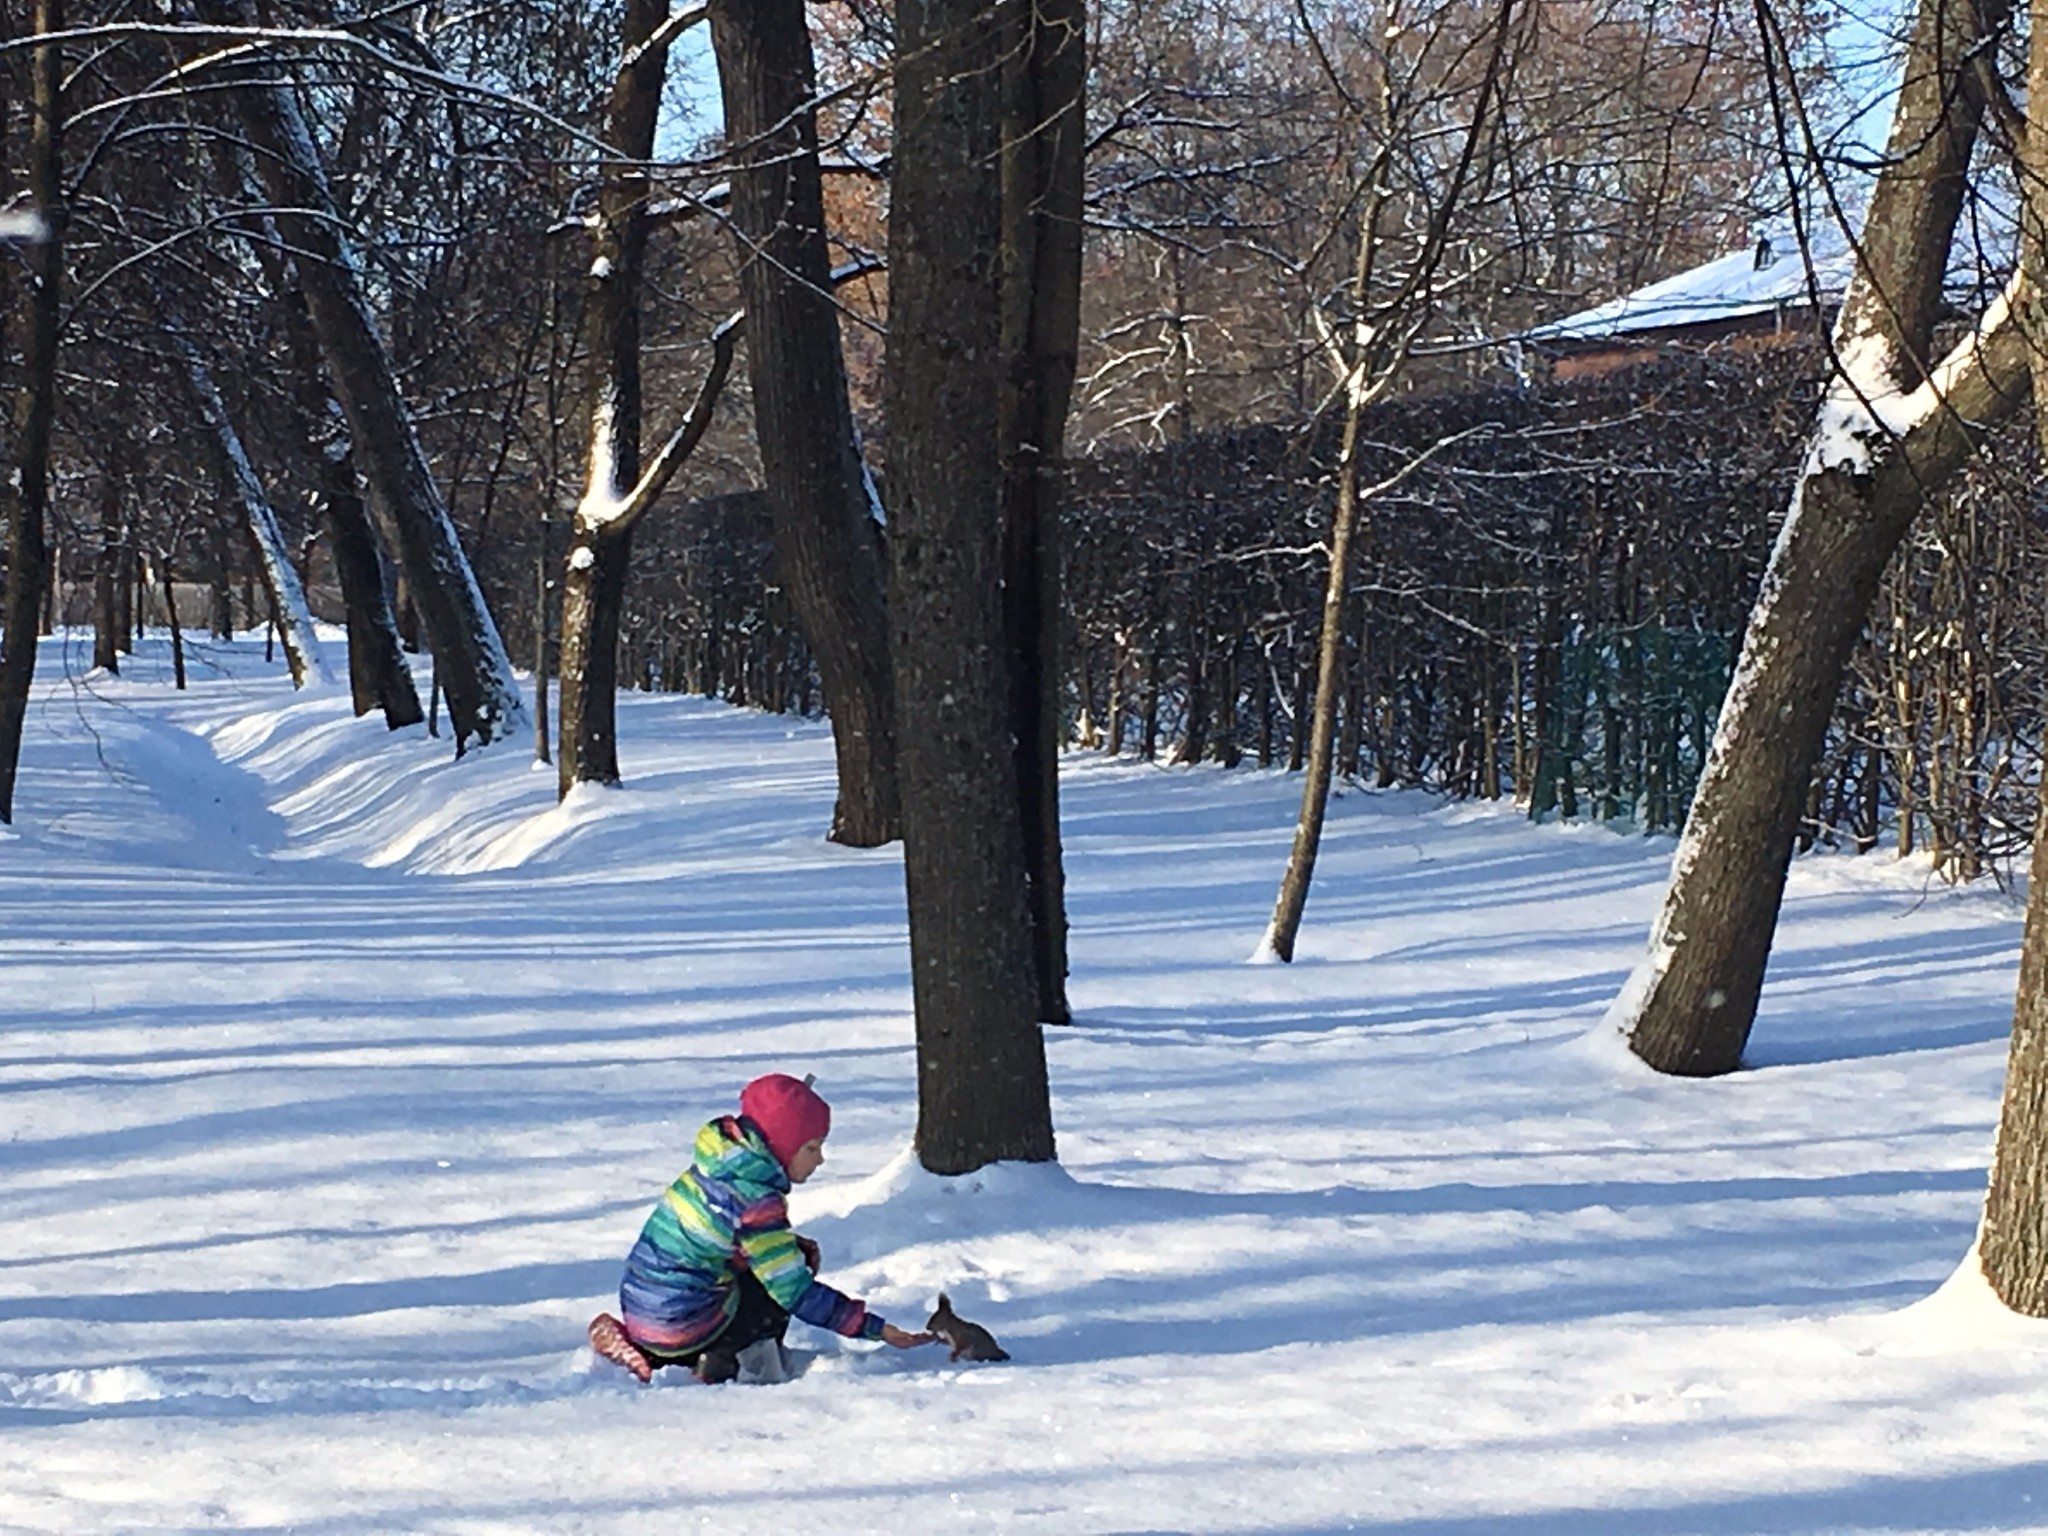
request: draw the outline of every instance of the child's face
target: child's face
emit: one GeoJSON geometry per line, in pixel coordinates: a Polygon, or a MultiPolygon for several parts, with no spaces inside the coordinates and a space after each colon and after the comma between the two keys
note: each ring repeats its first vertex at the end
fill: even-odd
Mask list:
{"type": "Polygon", "coordinates": [[[805,1143],[798,1148],[787,1171],[792,1184],[803,1184],[824,1162],[823,1138],[816,1138],[805,1143]]]}

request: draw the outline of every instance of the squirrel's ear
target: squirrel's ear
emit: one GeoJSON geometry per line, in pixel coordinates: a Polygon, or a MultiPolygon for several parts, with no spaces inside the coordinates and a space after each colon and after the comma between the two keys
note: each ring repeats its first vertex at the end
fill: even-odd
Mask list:
{"type": "Polygon", "coordinates": [[[950,1310],[950,1302],[948,1294],[942,1291],[938,1297],[937,1306],[937,1310],[950,1310]]]}

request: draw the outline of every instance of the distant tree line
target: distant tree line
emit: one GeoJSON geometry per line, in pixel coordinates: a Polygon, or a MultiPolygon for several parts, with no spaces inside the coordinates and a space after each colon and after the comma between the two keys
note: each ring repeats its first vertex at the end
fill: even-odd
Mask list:
{"type": "MultiPolygon", "coordinates": [[[[1384,489],[1367,501],[1346,621],[1337,767],[1350,781],[1517,802],[1539,819],[1589,819],[1669,832],[1682,824],[1807,432],[1823,356],[1809,339],[1777,347],[1680,355],[1594,381],[1398,398],[1372,410],[1358,477],[1384,489]]],[[[1062,530],[1070,620],[1063,651],[1069,745],[1166,763],[1301,770],[1313,680],[1335,441],[1328,426],[1243,428],[1076,461],[1062,530]]],[[[2029,426],[2020,423],[1928,509],[1892,566],[1856,652],[1808,803],[1803,843],[1927,853],[1947,879],[1975,879],[2027,845],[2034,801],[2030,767],[2041,744],[2040,675],[2048,654],[2048,533],[2033,491],[2029,426]]],[[[816,712],[821,700],[809,653],[777,582],[765,507],[748,493],[693,501],[662,524],[629,608],[621,676],[632,686],[699,693],[774,711],[816,712]]]]}
{"type": "MultiPolygon", "coordinates": [[[[1399,399],[1374,409],[1359,480],[1389,488],[1371,498],[1352,567],[1339,712],[1339,769],[1351,779],[1521,802],[1537,818],[1593,818],[1667,831],[1683,822],[1808,430],[1822,361],[1817,345],[1675,357],[1592,383],[1399,399]]],[[[1076,736],[1085,744],[1152,758],[1300,768],[1318,626],[1320,530],[1327,526],[1332,434],[1261,427],[1079,465],[1069,539],[1076,736]]],[[[2026,767],[2039,747],[2047,538],[2030,484],[2033,456],[2026,430],[2014,429],[1925,514],[1892,566],[1860,643],[1810,795],[1801,838],[1867,850],[1889,837],[1902,852],[1927,851],[1948,878],[1970,879],[2027,844],[2034,808],[2026,767]]]]}
{"type": "MultiPolygon", "coordinates": [[[[1338,771],[1350,781],[1517,802],[1538,818],[1593,819],[1669,831],[1681,825],[1803,443],[1823,359],[1815,344],[1678,356],[1595,381],[1402,397],[1373,409],[1358,476],[1369,485],[1407,473],[1368,504],[1354,566],[1338,719],[1338,771]]],[[[1273,424],[1077,460],[1062,528],[1070,617],[1064,645],[1069,744],[1164,762],[1301,769],[1313,685],[1334,432],[1273,424]]],[[[2041,725],[2038,676],[2048,657],[2048,529],[2032,489],[2031,424],[2022,420],[1925,512],[1888,572],[1843,689],[1801,833],[1804,843],[1927,854],[1947,879],[1991,874],[2029,842],[2041,725]]],[[[769,510],[757,492],[687,501],[643,532],[622,628],[621,685],[710,696],[748,707],[815,715],[824,707],[814,659],[776,574],[769,510]]],[[[217,633],[270,618],[249,540],[204,513],[206,486],[139,452],[120,480],[103,476],[53,517],[52,588],[44,619],[94,620],[104,650],[118,658],[142,622],[169,623],[164,582],[176,579],[184,628],[217,633]],[[123,512],[131,500],[151,508],[140,529],[123,512]]],[[[531,645],[538,611],[529,522],[486,544],[479,566],[509,633],[531,645]]],[[[334,601],[334,569],[320,530],[288,515],[303,582],[334,601]]],[[[400,629],[417,644],[417,629],[401,601],[400,629]]]]}

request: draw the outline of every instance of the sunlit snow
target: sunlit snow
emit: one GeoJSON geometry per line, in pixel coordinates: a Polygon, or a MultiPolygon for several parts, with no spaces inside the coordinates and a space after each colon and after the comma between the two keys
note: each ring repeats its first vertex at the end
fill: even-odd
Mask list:
{"type": "Polygon", "coordinates": [[[1921,863],[1825,854],[1796,860],[1749,1071],[1713,1082],[1656,1078],[1597,1026],[1641,950],[1673,844],[1603,829],[1531,825],[1510,807],[1347,791],[1333,805],[1295,964],[1250,965],[1295,826],[1297,778],[1069,756],[1063,786],[1077,1024],[1047,1033],[1062,1163],[937,1180],[905,1153],[914,1121],[912,1034],[898,854],[828,845],[834,758],[826,727],[672,696],[621,696],[621,787],[555,800],[553,771],[350,717],[345,694],[296,695],[256,640],[199,645],[191,691],[174,693],[157,639],[116,678],[87,673],[88,636],[44,643],[0,891],[0,1531],[621,1532],[1387,1532],[1416,1536],[2048,1531],[2048,1337],[1997,1307],[1967,1265],[2000,1087],[2020,916],[1992,885],[1949,891],[1921,863]],[[972,1368],[796,1329],[802,1376],[782,1387],[639,1386],[581,1346],[651,1200],[743,1079],[770,1068],[814,1073],[836,1109],[827,1165],[795,1206],[837,1282],[915,1325],[943,1287],[1016,1358],[972,1368]]]}

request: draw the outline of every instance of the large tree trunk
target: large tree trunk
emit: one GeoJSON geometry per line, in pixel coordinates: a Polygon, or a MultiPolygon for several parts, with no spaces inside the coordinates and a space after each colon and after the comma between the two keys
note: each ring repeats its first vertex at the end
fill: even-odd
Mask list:
{"type": "Polygon", "coordinates": [[[1001,185],[1003,218],[1002,339],[1004,370],[997,408],[1003,478],[1003,590],[1011,711],[1040,1021],[1066,1024],[1067,929],[1058,790],[1063,671],[1059,660],[1065,620],[1060,563],[1060,514],[1065,466],[1064,437],[1078,355],[1086,71],[1085,7],[1081,0],[1005,0],[1001,185]]]}
{"type": "MultiPolygon", "coordinates": [[[[289,87],[276,81],[273,64],[262,75],[238,78],[235,99],[274,210],[271,215],[292,251],[333,389],[348,418],[359,469],[397,535],[399,551],[441,672],[458,751],[515,735],[527,725],[524,702],[508,658],[413,428],[388,351],[371,315],[355,251],[346,238],[321,157],[289,87]]],[[[251,0],[194,0],[201,15],[217,24],[250,25],[256,20],[251,0]]]]}
{"type": "Polygon", "coordinates": [[[379,708],[390,730],[420,723],[425,718],[416,685],[400,644],[388,592],[383,558],[366,508],[359,493],[349,444],[344,436],[320,449],[321,509],[342,594],[347,634],[352,703],[357,716],[379,708]]]}
{"type": "Polygon", "coordinates": [[[614,529],[573,521],[563,583],[559,664],[557,774],[558,794],[564,796],[578,782],[614,784],[620,780],[616,738],[617,651],[630,557],[631,527],[614,529]]]}
{"type": "Polygon", "coordinates": [[[2048,781],[2044,783],[2034,836],[2026,919],[2003,1102],[1977,1250],[1987,1281],[2009,1308],[2032,1316],[2048,1317],[2048,781]]]}
{"type": "Polygon", "coordinates": [[[892,637],[899,718],[915,724],[897,742],[919,1063],[919,1158],[934,1173],[961,1173],[999,1159],[1050,1160],[1055,1152],[1043,1038],[1039,1027],[1023,841],[1019,817],[1001,589],[1002,462],[996,430],[1000,376],[1002,47],[981,0],[908,0],[897,7],[896,129],[890,246],[892,328],[885,373],[892,496],[892,637]]]}
{"type": "Polygon", "coordinates": [[[50,447],[57,386],[62,235],[60,47],[48,38],[64,28],[60,0],[35,0],[33,30],[42,39],[31,56],[28,211],[40,224],[40,238],[27,250],[25,265],[32,286],[21,383],[14,416],[14,469],[0,484],[7,506],[8,550],[4,627],[0,632],[0,822],[11,823],[20,749],[38,642],[39,616],[46,577],[50,447]]]}
{"type": "Polygon", "coordinates": [[[1647,957],[1610,1013],[1637,1055],[1660,1072],[1708,1076],[1736,1069],[1753,1023],[1793,845],[1842,674],[1885,567],[1924,500],[1966,460],[1982,426],[2011,412],[2026,384],[2025,349],[2011,305],[2001,300],[1979,329],[1930,371],[1925,360],[1941,302],[1948,255],[1984,106],[1983,82],[1974,63],[2007,17],[2009,0],[1922,0],[1885,168],[1871,201],[1858,265],[1834,332],[1837,367],[1788,516],[1772,553],[1678,851],[1647,957]]]}
{"type": "Polygon", "coordinates": [[[756,434],[773,522],[778,573],[817,665],[835,738],[839,792],[829,838],[853,846],[876,846],[900,836],[884,562],[850,410],[825,227],[815,114],[815,70],[802,0],[712,0],[709,12],[732,154],[731,221],[739,245],[756,434]]]}
{"type": "MultiPolygon", "coordinates": [[[[2003,1102],[1977,1251],[1986,1278],[2006,1306],[2031,1316],[2048,1317],[2048,775],[2043,775],[2034,835],[2025,926],[2003,1102]]],[[[2022,263],[2029,294],[2021,316],[2035,357],[2048,339],[2048,314],[2040,303],[2048,282],[2048,190],[2040,178],[2048,166],[2048,125],[2036,124],[2023,145],[2022,263]]],[[[2048,101],[2048,0],[2032,0],[2028,100],[2048,101]]],[[[2037,366],[2032,379],[2037,434],[2048,448],[2048,370],[2037,366]]]]}

